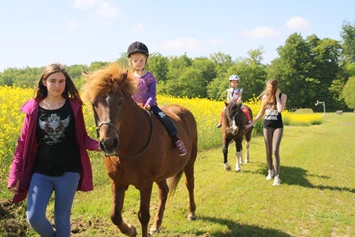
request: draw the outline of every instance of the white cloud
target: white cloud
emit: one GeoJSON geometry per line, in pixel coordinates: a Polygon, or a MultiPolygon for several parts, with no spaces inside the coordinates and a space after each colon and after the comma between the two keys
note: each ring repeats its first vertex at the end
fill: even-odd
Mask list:
{"type": "Polygon", "coordinates": [[[144,30],[144,25],[141,23],[137,23],[139,24],[134,25],[131,27],[131,31],[134,32],[138,33],[139,32],[143,32],[144,30]]]}
{"type": "Polygon", "coordinates": [[[65,28],[68,30],[76,30],[81,28],[81,26],[80,22],[73,20],[68,20],[65,24],[65,28]]]}
{"type": "Polygon", "coordinates": [[[196,39],[191,37],[186,37],[188,38],[179,38],[175,40],[171,40],[164,42],[161,44],[161,48],[165,50],[194,50],[199,48],[202,46],[202,42],[196,39]]]}
{"type": "Polygon", "coordinates": [[[106,21],[118,15],[119,9],[113,4],[112,4],[106,0],[73,0],[74,2],[74,7],[80,9],[87,9],[94,8],[95,11],[98,16],[106,21]]]}
{"type": "Polygon", "coordinates": [[[96,11],[98,15],[105,18],[106,19],[110,19],[118,15],[118,8],[114,6],[115,5],[109,3],[105,1],[101,1],[98,5],[96,11]]]}
{"type": "Polygon", "coordinates": [[[247,30],[241,33],[244,35],[250,38],[267,38],[276,37],[281,35],[281,32],[274,29],[270,27],[255,27],[255,28],[251,30],[247,30]]]}
{"type": "Polygon", "coordinates": [[[209,39],[208,42],[210,45],[219,45],[223,44],[223,39],[209,39]]]}
{"type": "Polygon", "coordinates": [[[309,30],[310,28],[310,23],[306,20],[303,18],[299,16],[294,16],[296,17],[291,17],[285,24],[285,25],[288,29],[295,30],[309,30]]]}
{"type": "Polygon", "coordinates": [[[78,9],[87,8],[92,6],[101,0],[74,0],[74,4],[75,8],[80,8],[78,9]]]}

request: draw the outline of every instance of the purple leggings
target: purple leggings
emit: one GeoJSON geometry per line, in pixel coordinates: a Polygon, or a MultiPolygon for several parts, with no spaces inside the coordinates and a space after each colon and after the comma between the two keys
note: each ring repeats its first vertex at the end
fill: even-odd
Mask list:
{"type": "Polygon", "coordinates": [[[280,160],[279,149],[283,133],[283,128],[264,128],[263,133],[264,131],[264,138],[266,150],[266,157],[268,168],[269,170],[273,169],[273,161],[272,156],[273,154],[275,160],[274,165],[275,171],[275,175],[279,175],[280,171],[280,160]]]}
{"type": "Polygon", "coordinates": [[[60,176],[49,176],[37,173],[34,173],[31,179],[28,195],[27,209],[26,213],[27,219],[31,226],[40,236],[47,237],[69,237],[71,232],[70,223],[70,217],[73,200],[77,189],[80,177],[79,173],[67,172],[60,176]],[[50,198],[53,192],[55,192],[55,212],[54,210],[55,231],[51,224],[46,217],[46,209],[50,198]]]}

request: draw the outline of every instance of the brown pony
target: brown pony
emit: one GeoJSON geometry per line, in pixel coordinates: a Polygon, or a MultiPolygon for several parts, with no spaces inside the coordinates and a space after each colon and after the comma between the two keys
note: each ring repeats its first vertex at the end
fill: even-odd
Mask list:
{"type": "Polygon", "coordinates": [[[155,116],[138,106],[131,97],[137,87],[137,81],[130,72],[114,63],[112,63],[106,67],[87,75],[87,81],[84,87],[83,99],[92,103],[101,148],[105,154],[104,161],[107,173],[112,181],[113,206],[111,214],[111,220],[120,230],[124,234],[130,236],[136,236],[137,232],[135,227],[125,222],[121,214],[123,208],[125,192],[130,184],[134,186],[140,191],[140,205],[138,217],[142,227],[142,237],[148,237],[148,225],[150,218],[150,202],[153,183],[157,183],[159,200],[157,212],[150,230],[151,235],[158,231],[161,226],[168,194],[174,192],[184,171],[186,178],[186,184],[189,194],[189,203],[188,220],[196,220],[195,211],[196,207],[194,197],[194,165],[197,154],[197,130],[195,118],[191,112],[182,106],[172,105],[161,108],[170,117],[179,131],[179,136],[185,144],[187,152],[186,156],[179,156],[173,142],[162,123],[155,116]]]}
{"type": "MultiPolygon", "coordinates": [[[[246,152],[245,163],[249,163],[250,156],[249,154],[249,150],[252,131],[253,128],[246,129],[245,126],[247,123],[247,119],[244,113],[241,108],[242,104],[235,101],[237,100],[233,100],[229,103],[225,103],[226,107],[222,119],[222,134],[223,146],[222,150],[224,157],[224,166],[226,170],[231,170],[231,167],[228,161],[228,147],[231,141],[234,140],[236,148],[236,164],[235,171],[239,172],[241,170],[240,165],[243,164],[242,155],[242,142],[245,135],[246,141],[246,152]]],[[[251,120],[253,117],[251,109],[247,106],[243,105],[243,106],[247,108],[250,114],[251,120]]]]}

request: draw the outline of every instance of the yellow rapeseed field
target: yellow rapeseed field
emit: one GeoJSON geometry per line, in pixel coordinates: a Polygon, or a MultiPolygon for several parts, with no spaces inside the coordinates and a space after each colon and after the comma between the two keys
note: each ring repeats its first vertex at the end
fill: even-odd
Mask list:
{"type": "MultiPolygon", "coordinates": [[[[23,88],[15,86],[12,87],[4,86],[0,88],[0,151],[0,180],[8,175],[8,170],[12,160],[13,154],[22,125],[25,114],[20,112],[21,106],[28,100],[33,98],[34,90],[30,88],[23,88]]],[[[199,140],[199,150],[204,150],[215,147],[221,146],[221,131],[215,127],[219,121],[219,117],[221,112],[224,107],[224,102],[198,98],[191,99],[185,98],[176,98],[169,96],[165,96],[157,95],[158,105],[175,104],[179,104],[189,109],[194,115],[197,121],[199,140]]],[[[282,114],[286,125],[308,125],[321,123],[322,117],[318,114],[294,114],[286,111],[282,114]]],[[[90,106],[85,106],[83,110],[86,122],[88,132],[92,137],[96,136],[92,111],[90,106]]],[[[260,101],[254,100],[245,103],[252,109],[254,116],[259,112],[260,106],[260,101]]],[[[257,130],[260,126],[260,124],[256,128],[257,130]]]]}

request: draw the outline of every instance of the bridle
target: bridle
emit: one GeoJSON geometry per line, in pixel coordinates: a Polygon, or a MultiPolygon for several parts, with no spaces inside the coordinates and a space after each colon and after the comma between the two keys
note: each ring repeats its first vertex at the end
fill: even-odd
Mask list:
{"type": "MultiPolygon", "coordinates": [[[[150,112],[146,110],[145,110],[148,114],[151,129],[149,139],[146,145],[141,152],[133,156],[120,155],[117,151],[114,155],[119,157],[122,158],[135,158],[139,156],[145,152],[149,146],[151,142],[153,134],[154,129],[154,125],[152,117],[150,112]]],[[[92,102],[93,113],[94,111],[94,116],[96,127],[97,136],[99,139],[99,131],[101,126],[103,125],[107,125],[111,127],[115,130],[117,137],[119,137],[120,131],[113,123],[104,121],[105,122],[100,122],[93,103],[92,102]]],[[[109,156],[106,154],[105,152],[105,156],[109,156]]]]}

